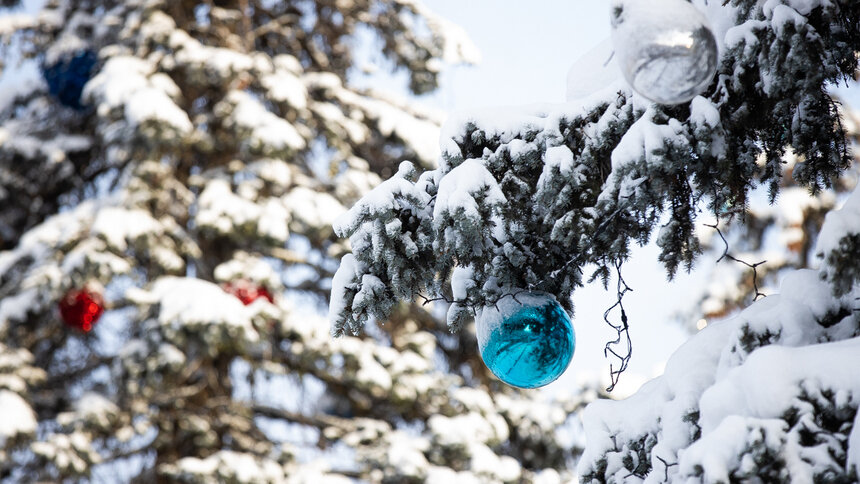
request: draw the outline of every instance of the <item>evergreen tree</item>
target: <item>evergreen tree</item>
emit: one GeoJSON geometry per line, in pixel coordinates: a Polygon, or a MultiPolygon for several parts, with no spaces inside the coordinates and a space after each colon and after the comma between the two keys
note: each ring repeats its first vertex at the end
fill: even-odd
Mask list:
{"type": "Polygon", "coordinates": [[[11,482],[77,480],[116,482],[399,482],[559,482],[582,450],[572,415],[597,393],[586,390],[562,402],[544,401],[505,387],[490,378],[474,351],[475,333],[449,334],[446,325],[421,305],[400,305],[366,335],[332,340],[316,305],[326,299],[337,260],[348,248],[331,231],[333,220],[408,157],[421,167],[435,166],[438,116],[375,91],[352,87],[349,78],[359,62],[358,39],[369,33],[392,67],[407,74],[413,94],[434,90],[442,63],[474,60],[473,49],[461,32],[414,0],[190,1],[50,0],[38,14],[6,13],[0,19],[4,59],[38,63],[42,78],[21,81],[0,108],[0,424],[0,476],[11,482]]]}
{"type": "MultiPolygon", "coordinates": [[[[644,244],[654,235],[670,279],[680,267],[690,268],[703,249],[696,222],[738,222],[752,202],[752,191],[763,186],[771,203],[787,190],[785,178],[814,194],[837,184],[853,160],[844,120],[827,86],[854,78],[860,47],[860,4],[854,1],[734,0],[720,2],[692,1],[711,18],[722,56],[710,87],[692,101],[673,106],[653,105],[621,80],[590,97],[559,106],[464,116],[443,129],[440,168],[422,172],[408,164],[356,204],[334,229],[351,240],[354,255],[345,257],[334,279],[331,322],[334,335],[357,333],[366,321],[385,318],[399,299],[444,299],[450,302],[448,325],[456,331],[487,307],[524,290],[552,293],[570,311],[570,293],[587,281],[618,279],[620,300],[624,292],[622,269],[632,243],[644,244]],[[790,151],[793,164],[783,163],[790,151]]],[[[741,482],[856,482],[860,448],[857,422],[860,381],[853,372],[860,344],[860,191],[855,191],[842,210],[829,214],[813,251],[820,271],[794,271],[783,282],[780,296],[768,296],[731,320],[709,326],[678,351],[670,361],[664,375],[624,402],[596,401],[584,413],[588,447],[578,469],[584,482],[741,482]]],[[[610,313],[622,336],[629,324],[647,324],[647,315],[630,314],[610,313]]],[[[611,10],[616,22],[626,21],[633,0],[616,0],[611,10]]]]}
{"type": "Polygon", "coordinates": [[[707,275],[708,282],[690,305],[679,309],[679,316],[694,330],[716,320],[735,315],[746,306],[764,295],[776,293],[781,279],[795,269],[808,268],[816,265],[815,242],[827,213],[842,202],[857,184],[860,155],[857,148],[860,137],[860,125],[857,111],[844,103],[840,108],[844,125],[854,148],[854,160],[851,167],[830,188],[812,194],[789,176],[798,158],[789,152],[784,158],[785,175],[780,182],[780,192],[774,203],[768,203],[765,188],[759,187],[751,196],[748,206],[722,221],[716,230],[713,223],[700,223],[698,228],[704,254],[697,264],[697,270],[707,275]],[[741,223],[733,223],[732,217],[741,223]]]}

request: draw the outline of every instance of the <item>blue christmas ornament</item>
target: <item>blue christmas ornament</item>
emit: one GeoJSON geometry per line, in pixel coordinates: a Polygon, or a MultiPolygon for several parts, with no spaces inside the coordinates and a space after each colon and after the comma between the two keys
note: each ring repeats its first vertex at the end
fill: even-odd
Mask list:
{"type": "Polygon", "coordinates": [[[535,388],[547,385],[558,378],[568,367],[575,349],[575,335],[570,317],[553,296],[543,293],[529,293],[504,297],[493,307],[487,307],[480,311],[476,320],[477,337],[481,357],[488,368],[502,381],[513,386],[523,388],[535,388]]]}
{"type": "Polygon", "coordinates": [[[84,87],[91,77],[94,68],[98,60],[95,52],[91,50],[80,50],[69,56],[63,56],[51,64],[43,65],[43,75],[48,86],[50,94],[57,98],[63,105],[76,109],[82,109],[81,96],[84,87]]]}

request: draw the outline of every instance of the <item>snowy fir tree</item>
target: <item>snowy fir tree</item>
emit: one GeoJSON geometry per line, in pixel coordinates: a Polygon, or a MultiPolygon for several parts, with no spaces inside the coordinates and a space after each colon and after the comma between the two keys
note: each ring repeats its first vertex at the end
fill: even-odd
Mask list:
{"type": "MultiPolygon", "coordinates": [[[[454,332],[471,324],[506,324],[486,315],[502,305],[528,306],[522,295],[545,293],[572,314],[571,293],[585,283],[599,281],[618,289],[618,301],[606,318],[618,330],[620,346],[608,345],[621,360],[615,378],[630,358],[624,343],[629,324],[648,325],[648,315],[625,310],[623,269],[632,245],[655,241],[670,279],[681,269],[689,269],[708,246],[766,271],[732,250],[743,223],[782,224],[793,230],[785,241],[798,259],[773,266],[780,279],[778,293],[760,298],[733,318],[711,323],[671,356],[664,373],[624,401],[595,401],[585,410],[586,450],[577,468],[581,482],[857,482],[860,477],[860,379],[854,367],[860,353],[860,188],[845,196],[852,181],[852,119],[828,91],[833,85],[854,80],[860,48],[860,3],[852,0],[613,0],[609,14],[613,29],[615,80],[561,105],[465,114],[448,122],[442,130],[440,167],[426,171],[407,163],[337,220],[335,231],[351,240],[353,254],[345,256],[334,278],[330,320],[335,335],[360,333],[365,323],[385,319],[401,300],[442,301],[448,305],[448,324],[454,332]],[[708,224],[720,228],[728,246],[710,229],[710,242],[701,237],[708,224]],[[797,188],[815,196],[832,189],[829,200],[799,197],[797,188]],[[777,221],[780,210],[803,213],[777,221]],[[762,201],[778,204],[762,215],[762,201]]],[[[713,316],[728,315],[730,307],[746,301],[722,299],[713,316]]],[[[594,72],[572,72],[585,78],[594,72]]]]}
{"type": "Polygon", "coordinates": [[[700,329],[714,320],[732,316],[760,297],[778,292],[780,279],[795,269],[808,268],[816,264],[815,243],[825,217],[857,184],[860,166],[860,114],[849,105],[841,105],[842,120],[853,146],[854,160],[850,168],[830,187],[813,194],[800,185],[789,175],[798,158],[789,151],[784,158],[786,174],[780,181],[780,192],[774,203],[770,203],[766,189],[760,187],[751,197],[745,210],[736,212],[716,226],[716,218],[697,227],[705,253],[697,267],[711,272],[700,296],[691,300],[691,307],[680,308],[679,315],[691,330],[700,329]],[[732,218],[737,219],[740,223],[732,223],[732,218]]]}
{"type": "Polygon", "coordinates": [[[0,104],[0,474],[2,482],[225,482],[240,483],[441,482],[558,482],[571,479],[583,446],[577,413],[599,391],[578,390],[561,402],[512,389],[492,378],[475,351],[475,332],[450,334],[443,318],[420,304],[387,305],[386,318],[361,335],[332,339],[323,314],[337,262],[349,248],[332,230],[333,221],[408,159],[424,169],[437,166],[440,115],[351,83],[364,50],[377,51],[389,67],[404,75],[413,94],[433,91],[445,63],[474,62],[477,53],[462,31],[414,0],[186,1],[156,0],[49,0],[45,3],[5,1],[0,19],[3,65],[18,77],[0,104]]]}

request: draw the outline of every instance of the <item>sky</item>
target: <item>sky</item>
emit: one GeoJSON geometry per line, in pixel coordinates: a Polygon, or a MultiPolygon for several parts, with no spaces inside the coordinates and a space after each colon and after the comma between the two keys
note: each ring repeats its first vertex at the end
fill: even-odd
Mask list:
{"type": "MultiPolygon", "coordinates": [[[[439,93],[419,100],[449,112],[492,107],[565,102],[568,69],[578,58],[609,37],[608,1],[602,0],[538,0],[530,2],[507,0],[425,0],[425,4],[435,12],[465,29],[482,54],[482,63],[474,67],[454,67],[443,74],[439,93]]],[[[677,311],[688,308],[695,290],[702,285],[703,274],[682,275],[672,283],[667,282],[665,272],[657,261],[657,250],[653,245],[634,251],[622,274],[633,291],[624,300],[630,322],[634,348],[628,374],[623,375],[618,388],[619,396],[631,392],[647,379],[661,372],[663,364],[671,354],[691,333],[674,318],[677,311]]],[[[573,298],[576,309],[574,320],[577,342],[575,355],[567,372],[546,389],[552,395],[574,391],[580,380],[608,379],[609,361],[603,355],[604,344],[617,334],[603,323],[602,313],[614,303],[614,287],[607,293],[599,283],[577,290],[573,298]]]]}
{"type": "Polygon", "coordinates": [[[443,76],[442,88],[439,94],[441,107],[451,110],[564,101],[567,72],[573,61],[609,36],[608,8],[606,0],[539,0],[528,2],[508,0],[425,0],[425,4],[435,12],[464,28],[481,51],[482,61],[478,68],[456,67],[443,76]]]}

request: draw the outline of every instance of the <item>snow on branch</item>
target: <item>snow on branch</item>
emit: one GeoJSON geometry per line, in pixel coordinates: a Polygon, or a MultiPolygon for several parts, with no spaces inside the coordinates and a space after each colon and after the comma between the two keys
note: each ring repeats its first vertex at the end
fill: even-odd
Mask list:
{"type": "Polygon", "coordinates": [[[668,361],[664,374],[643,386],[636,394],[623,401],[602,400],[591,404],[583,414],[588,445],[578,468],[583,482],[608,482],[633,474],[649,482],[697,481],[712,482],[753,479],[777,482],[800,479],[855,480],[857,471],[855,415],[860,397],[860,383],[853,370],[860,343],[856,336],[860,315],[851,311],[860,288],[840,298],[833,297],[830,285],[811,270],[799,270],[784,278],[779,294],[760,300],[734,318],[709,325],[680,348],[668,361]]]}
{"type": "Polygon", "coordinates": [[[823,261],[821,269],[821,277],[833,283],[835,295],[843,295],[851,291],[860,281],[860,221],[860,187],[858,187],[846,201],[841,209],[828,213],[818,239],[815,252],[823,261]]]}
{"type": "Polygon", "coordinates": [[[456,300],[449,313],[449,326],[455,330],[479,308],[514,288],[549,292],[571,311],[569,295],[583,283],[583,266],[595,264],[595,276],[606,281],[614,264],[627,259],[631,243],[646,244],[663,216],[670,217],[659,233],[660,257],[671,277],[682,264],[688,271],[701,250],[694,225],[701,202],[714,214],[726,206],[745,207],[751,188],[769,183],[774,194],[784,170],[780,161],[789,146],[799,157],[793,173],[799,183],[817,191],[845,170],[851,160],[836,106],[823,87],[855,72],[860,44],[860,10],[855,2],[791,2],[774,9],[776,2],[736,1],[729,5],[708,7],[708,14],[735,19],[718,40],[723,49],[719,73],[706,93],[687,104],[671,107],[651,105],[624,86],[567,104],[454,116],[442,130],[439,168],[422,174],[401,172],[360,201],[337,225],[339,235],[352,238],[353,254],[334,281],[331,321],[333,334],[358,331],[366,319],[386,317],[397,301],[416,298],[456,300]],[[458,281],[456,289],[448,285],[452,274],[458,281]],[[451,290],[464,293],[450,298],[451,290]],[[809,65],[822,66],[809,73],[809,65]]]}

